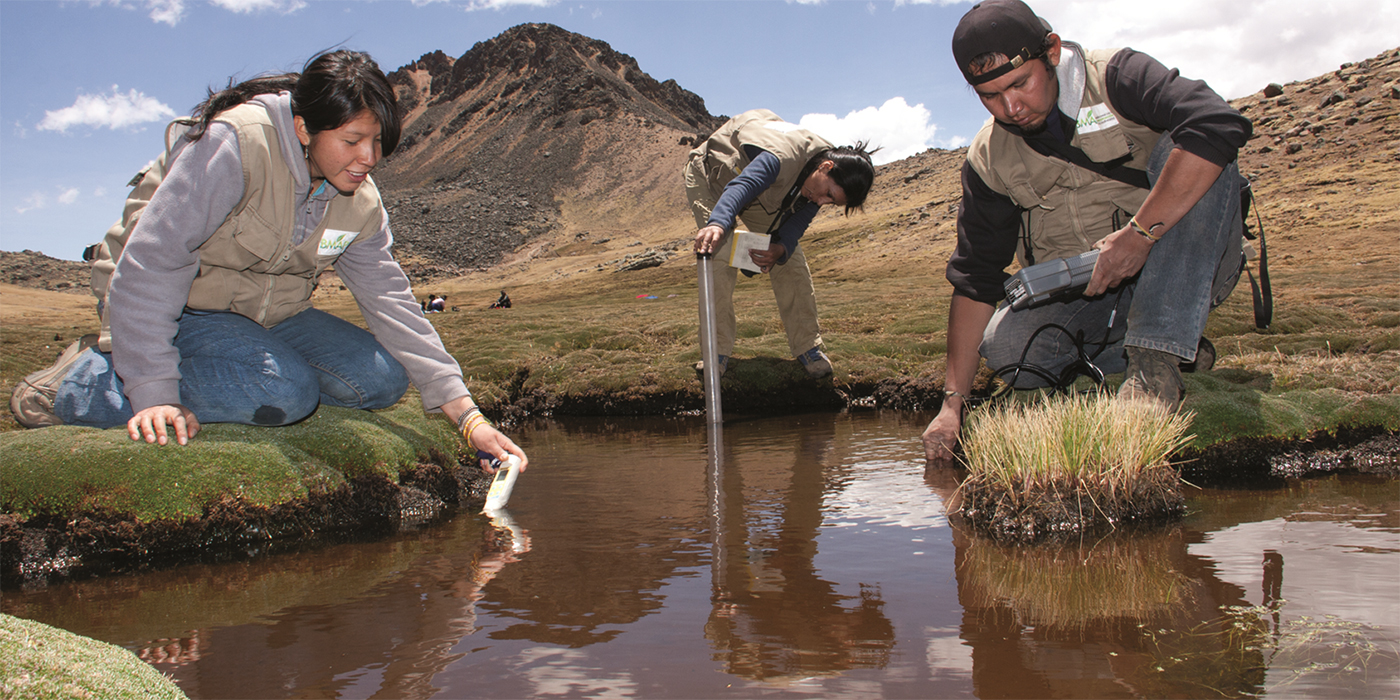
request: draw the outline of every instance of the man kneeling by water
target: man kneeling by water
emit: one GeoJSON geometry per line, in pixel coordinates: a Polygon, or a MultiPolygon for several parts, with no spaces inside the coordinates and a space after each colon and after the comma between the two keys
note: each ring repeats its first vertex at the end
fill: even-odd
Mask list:
{"type": "Polygon", "coordinates": [[[962,169],[963,194],[958,216],[958,244],[945,273],[953,288],[947,335],[948,356],[944,406],[922,435],[927,459],[936,463],[950,462],[962,428],[963,409],[982,356],[994,371],[1018,365],[1036,367],[1040,372],[1007,373],[1016,389],[1044,386],[1087,355],[1102,372],[1127,372],[1118,397],[1153,400],[1174,411],[1185,395],[1179,366],[1197,361],[1207,315],[1232,289],[1241,269],[1240,177],[1234,160],[1253,130],[1250,122],[1202,82],[1183,78],[1149,56],[1129,49],[1088,51],[1062,39],[1021,0],[986,0],[968,11],[953,34],[952,49],[959,68],[992,117],[974,138],[962,169]],[[1003,304],[1006,269],[1016,257],[1022,266],[1081,254],[1093,249],[1100,253],[1083,296],[1017,310],[1003,304]]]}

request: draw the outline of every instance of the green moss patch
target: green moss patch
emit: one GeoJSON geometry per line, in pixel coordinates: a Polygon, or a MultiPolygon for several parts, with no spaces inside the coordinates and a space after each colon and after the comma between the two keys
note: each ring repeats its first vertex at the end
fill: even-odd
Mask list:
{"type": "Polygon", "coordinates": [[[0,614],[0,695],[9,698],[33,698],[41,700],[50,698],[159,699],[181,699],[187,697],[172,681],[125,649],[31,621],[0,614]]]}
{"type": "Polygon", "coordinates": [[[253,506],[269,507],[336,489],[359,477],[380,475],[397,484],[400,474],[422,463],[453,464],[462,447],[452,426],[440,418],[426,416],[418,406],[405,402],[381,413],[323,407],[306,420],[293,426],[266,428],[227,424],[206,425],[188,445],[154,445],[130,440],[124,428],[105,430],[68,426],[0,434],[0,509],[25,520],[36,515],[95,511],[120,515],[140,522],[198,517],[212,504],[231,498],[253,506]]]}
{"type": "Polygon", "coordinates": [[[1232,440],[1261,437],[1300,439],[1319,432],[1333,432],[1344,428],[1375,427],[1391,431],[1400,430],[1400,394],[1363,394],[1330,388],[1293,390],[1277,392],[1269,391],[1267,378],[1240,371],[1185,375],[1188,396],[1183,407],[1198,414],[1191,430],[1196,436],[1191,445],[1196,448],[1204,448],[1232,440]]]}

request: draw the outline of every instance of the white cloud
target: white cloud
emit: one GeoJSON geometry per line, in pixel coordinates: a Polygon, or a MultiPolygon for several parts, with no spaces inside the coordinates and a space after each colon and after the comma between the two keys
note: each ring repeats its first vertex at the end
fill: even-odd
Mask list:
{"type": "MultiPolygon", "coordinates": [[[[541,7],[549,7],[557,4],[559,0],[467,0],[463,7],[466,11],[489,10],[501,10],[518,6],[541,7]]],[[[414,4],[430,4],[440,0],[413,0],[414,4]]]]}
{"type": "Polygon", "coordinates": [[[66,132],[69,127],[77,126],[106,127],[112,129],[128,128],[151,121],[165,121],[176,116],[174,111],[166,105],[133,89],[126,94],[118,93],[118,87],[114,85],[111,95],[80,95],[72,106],[53,111],[47,111],[43,120],[37,125],[37,129],[66,132]]]}
{"type": "Polygon", "coordinates": [[[76,188],[67,188],[59,187],[57,195],[51,196],[43,192],[33,192],[25,198],[22,205],[15,207],[15,211],[20,215],[32,210],[47,208],[53,202],[64,206],[71,205],[77,202],[81,192],[76,188]]]}
{"type": "MultiPolygon", "coordinates": [[[[140,4],[148,10],[150,19],[158,23],[164,23],[173,27],[179,23],[185,14],[185,0],[140,0],[140,4]]],[[[136,9],[135,5],[125,0],[87,0],[91,5],[98,6],[106,4],[129,10],[136,9]]]]}
{"type": "Polygon", "coordinates": [[[16,207],[15,211],[21,215],[31,210],[44,208],[47,204],[47,199],[42,193],[34,192],[24,199],[24,205],[16,207]]]}
{"type": "Polygon", "coordinates": [[[150,12],[150,18],[159,23],[165,23],[173,27],[179,23],[185,12],[184,0],[147,0],[146,5],[150,12]]]}
{"type": "Polygon", "coordinates": [[[939,127],[931,122],[931,113],[921,104],[910,107],[902,97],[893,97],[879,107],[869,107],[848,113],[845,117],[818,113],[803,115],[799,125],[838,145],[850,145],[860,140],[882,149],[872,157],[876,165],[892,162],[919,153],[932,147],[957,147],[964,140],[955,138],[952,142],[941,143],[935,138],[939,127]]]}
{"type": "Polygon", "coordinates": [[[303,0],[208,0],[211,4],[236,13],[249,14],[267,11],[289,14],[307,6],[303,0]]]}

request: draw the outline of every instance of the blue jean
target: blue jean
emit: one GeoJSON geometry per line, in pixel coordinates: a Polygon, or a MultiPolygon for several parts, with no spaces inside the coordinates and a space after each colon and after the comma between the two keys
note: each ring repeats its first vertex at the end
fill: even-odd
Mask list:
{"type": "MultiPolygon", "coordinates": [[[[201,423],[227,422],[268,426],[291,424],[310,415],[319,404],[372,410],[391,406],[405,394],[409,381],[405,370],[368,331],[322,311],[310,308],[269,329],[237,313],[184,310],[173,345],[180,351],[180,402],[193,411],[201,423]]],[[[64,424],[107,428],[125,424],[134,414],[110,355],[94,348],[84,352],[61,382],[53,408],[64,424]]]]}
{"type": "MultiPolygon", "coordinates": [[[[994,315],[983,336],[980,352],[994,372],[1025,361],[1058,376],[1079,357],[1072,337],[1055,328],[1035,333],[1047,324],[1060,324],[1073,335],[1082,335],[1087,353],[1105,374],[1126,370],[1125,346],[1163,351],[1193,362],[1210,310],[1224,300],[1239,278],[1241,263],[1240,175],[1232,162],[1190,211],[1153,246],[1140,274],[1098,298],[1076,297],[1015,311],[1003,303],[994,315]]],[[[1154,184],[1175,144],[1164,134],[1147,163],[1149,182],[1154,184]]],[[[1023,372],[1014,381],[1015,388],[1041,387],[1049,384],[1039,375],[1023,372]]]]}

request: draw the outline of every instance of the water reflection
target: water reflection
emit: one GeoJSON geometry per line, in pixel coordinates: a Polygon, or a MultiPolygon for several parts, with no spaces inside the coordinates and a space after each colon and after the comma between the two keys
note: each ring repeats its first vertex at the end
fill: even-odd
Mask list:
{"type": "MultiPolygon", "coordinates": [[[[1045,548],[1004,548],[986,541],[959,538],[957,575],[964,616],[961,636],[973,646],[974,678],[978,696],[1032,697],[1095,696],[1197,697],[1203,693],[1231,697],[1254,695],[1262,689],[1262,658],[1236,659],[1207,680],[1197,671],[1166,676],[1159,670],[1157,633],[1189,628],[1197,622],[1214,618],[1219,607],[1243,602],[1239,591],[1207,575],[1204,561],[1189,555],[1183,529],[1158,534],[1107,538],[1098,542],[1045,548]]],[[[1219,649],[1198,648],[1177,652],[1200,659],[1219,649]]],[[[1194,639],[1208,646],[1219,644],[1211,635],[1199,635],[1194,639]]]]}
{"type": "Polygon", "coordinates": [[[959,599],[965,613],[961,636],[973,649],[973,684],[978,697],[1255,697],[1279,693],[1312,697],[1394,696],[1400,688],[1400,657],[1395,646],[1400,624],[1400,583],[1396,580],[1400,508],[1394,482],[1352,477],[1296,482],[1288,500],[1273,494],[1216,493],[1192,502],[1199,511],[1182,525],[1156,534],[1119,534],[1095,542],[1034,548],[1008,548],[955,532],[959,599]],[[1285,554],[1294,561],[1285,577],[1285,554]],[[1269,519],[1239,523],[1240,516],[1269,519]],[[1308,502],[1327,504],[1309,512],[1308,502]],[[1341,551],[1368,556],[1339,557],[1341,551]]]}
{"type": "Polygon", "coordinates": [[[699,420],[579,419],[540,422],[520,432],[533,463],[514,489],[507,522],[465,512],[445,523],[380,541],[4,593],[3,610],[125,646],[168,673],[193,697],[1172,697],[1299,695],[1400,695],[1400,583],[1400,495],[1394,482],[1354,478],[1291,482],[1287,491],[1199,491],[1187,520],[1167,530],[1044,549],[1005,548],[966,536],[943,515],[957,476],[925,470],[917,438],[926,416],[873,413],[732,420],[718,441],[699,420]]]}
{"type": "MultiPolygon", "coordinates": [[[[884,668],[894,643],[894,626],[883,614],[884,602],[877,586],[861,584],[859,596],[843,595],[819,575],[815,560],[826,498],[838,498],[851,468],[844,460],[827,460],[836,438],[835,415],[806,417],[804,431],[785,437],[793,452],[787,461],[766,454],[760,457],[724,447],[723,428],[712,428],[708,435],[714,550],[712,572],[713,608],[704,629],[727,673],[754,680],[806,679],[818,675],[834,675],[853,668],[884,668]]],[[[775,454],[781,445],[767,444],[775,454]]]]}
{"type": "Polygon", "coordinates": [[[462,518],[449,524],[453,540],[421,532],[390,541],[341,545],[301,555],[285,555],[239,563],[188,566],[169,571],[73,583],[28,596],[5,596],[5,611],[126,646],[173,678],[192,697],[362,696],[366,682],[390,696],[423,697],[433,694],[432,678],[459,657],[452,646],[477,630],[475,605],[494,576],[517,558],[509,532],[485,526],[478,519],[462,518]]]}

